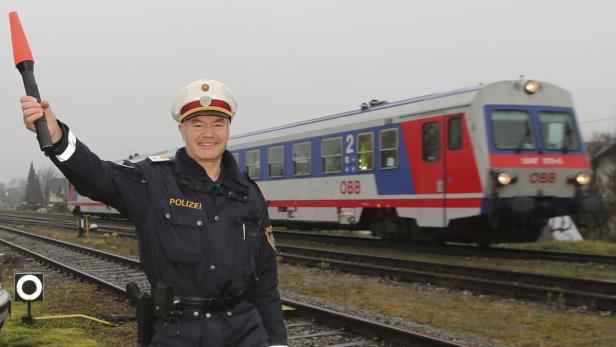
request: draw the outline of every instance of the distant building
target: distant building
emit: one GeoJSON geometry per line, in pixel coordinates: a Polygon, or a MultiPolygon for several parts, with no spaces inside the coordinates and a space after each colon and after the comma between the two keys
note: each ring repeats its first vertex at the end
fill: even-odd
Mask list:
{"type": "Polygon", "coordinates": [[[59,178],[55,178],[51,183],[49,197],[49,203],[67,202],[67,186],[68,182],[66,178],[61,177],[59,178]]]}

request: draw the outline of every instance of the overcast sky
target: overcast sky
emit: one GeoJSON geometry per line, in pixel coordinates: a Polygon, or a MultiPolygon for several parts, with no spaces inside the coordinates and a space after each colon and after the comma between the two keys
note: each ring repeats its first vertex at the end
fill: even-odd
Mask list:
{"type": "Polygon", "coordinates": [[[42,97],[51,101],[55,111],[80,139],[104,159],[116,160],[134,153],[151,153],[183,144],[169,112],[175,93],[188,82],[207,77],[225,82],[235,93],[240,107],[230,130],[235,134],[354,109],[369,99],[395,100],[524,76],[560,85],[572,92],[584,136],[588,138],[596,130],[615,130],[616,119],[598,121],[616,117],[616,3],[609,1],[476,0],[458,1],[365,1],[361,0],[181,1],[3,1],[0,5],[4,18],[0,27],[0,113],[1,121],[0,182],[7,182],[12,178],[26,178],[31,160],[39,170],[51,164],[39,150],[34,135],[24,129],[18,98],[25,93],[20,75],[15,68],[11,48],[8,12],[17,10],[34,54],[36,77],[42,97]]]}

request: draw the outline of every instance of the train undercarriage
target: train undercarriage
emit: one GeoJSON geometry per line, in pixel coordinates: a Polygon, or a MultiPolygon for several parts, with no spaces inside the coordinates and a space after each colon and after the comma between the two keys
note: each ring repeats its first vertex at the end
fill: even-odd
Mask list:
{"type": "Polygon", "coordinates": [[[543,233],[549,232],[549,218],[567,215],[580,216],[584,218],[573,218],[577,225],[577,220],[592,221],[595,225],[600,223],[601,201],[594,197],[568,199],[536,198],[494,199],[485,214],[450,220],[448,227],[425,227],[419,226],[415,219],[399,217],[395,208],[365,208],[361,211],[361,215],[355,223],[342,224],[334,222],[322,222],[318,223],[310,222],[273,220],[274,225],[281,225],[291,228],[302,229],[325,228],[332,229],[369,230],[375,236],[391,240],[413,240],[439,242],[455,242],[474,243],[484,246],[497,243],[513,243],[534,242],[538,240],[543,233]]]}

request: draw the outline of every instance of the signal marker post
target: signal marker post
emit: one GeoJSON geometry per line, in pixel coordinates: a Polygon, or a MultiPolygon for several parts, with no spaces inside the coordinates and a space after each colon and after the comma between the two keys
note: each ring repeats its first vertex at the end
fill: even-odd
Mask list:
{"type": "Polygon", "coordinates": [[[44,295],[44,278],[42,273],[14,273],[14,285],[15,301],[27,302],[28,311],[28,315],[22,317],[22,322],[31,325],[34,321],[32,314],[31,305],[33,301],[43,301],[44,295]]]}

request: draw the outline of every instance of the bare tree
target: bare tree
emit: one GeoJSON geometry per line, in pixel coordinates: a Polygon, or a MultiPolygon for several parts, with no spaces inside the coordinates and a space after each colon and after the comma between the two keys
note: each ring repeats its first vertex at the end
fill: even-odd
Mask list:
{"type": "Polygon", "coordinates": [[[598,238],[612,240],[616,240],[616,174],[614,173],[616,168],[616,132],[608,132],[594,133],[587,147],[588,152],[592,159],[593,178],[590,187],[591,192],[600,196],[604,205],[604,210],[607,215],[607,223],[600,228],[594,228],[594,230],[589,230],[587,235],[591,238],[598,238]]]}
{"type": "Polygon", "coordinates": [[[54,180],[60,176],[58,169],[54,166],[50,165],[43,169],[38,171],[38,176],[40,183],[41,188],[44,199],[47,203],[49,200],[50,194],[53,184],[54,180]]]}

